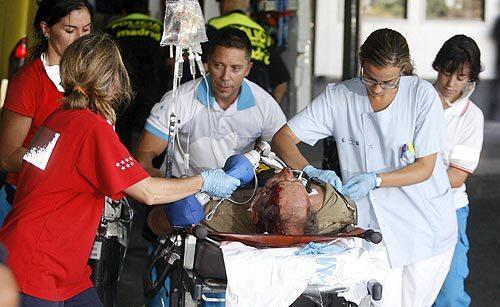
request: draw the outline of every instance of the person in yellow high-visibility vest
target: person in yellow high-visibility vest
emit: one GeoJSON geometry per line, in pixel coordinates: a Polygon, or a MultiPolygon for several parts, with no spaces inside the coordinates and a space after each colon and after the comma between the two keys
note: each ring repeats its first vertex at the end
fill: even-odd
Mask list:
{"type": "Polygon", "coordinates": [[[287,83],[290,79],[290,75],[284,63],[275,48],[273,40],[263,27],[248,16],[249,0],[219,0],[220,6],[221,16],[210,19],[207,24],[207,35],[209,39],[214,35],[215,31],[227,26],[235,27],[245,32],[250,40],[252,47],[251,59],[254,64],[250,73],[248,79],[256,83],[270,93],[280,104],[285,95],[287,87],[287,83]]]}

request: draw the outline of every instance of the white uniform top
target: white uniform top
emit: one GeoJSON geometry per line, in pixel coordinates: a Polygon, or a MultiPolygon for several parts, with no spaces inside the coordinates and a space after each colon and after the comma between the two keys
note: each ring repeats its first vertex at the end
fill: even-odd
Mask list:
{"type": "Polygon", "coordinates": [[[44,68],[49,78],[56,87],[59,92],[64,93],[64,89],[62,86],[60,71],[60,66],[58,65],[49,65],[47,60],[46,53],[42,53],[41,56],[41,60],[44,66],[44,68]]]}
{"type": "MultiPolygon", "coordinates": [[[[482,111],[473,103],[468,99],[474,90],[475,84],[471,83],[464,91],[463,95],[448,108],[444,110],[445,117],[448,133],[448,147],[444,153],[444,159],[447,167],[454,167],[472,174],[478,165],[483,141],[483,137],[484,117],[482,111]]],[[[456,209],[461,208],[469,204],[465,183],[461,186],[453,189],[453,196],[456,209]]]]}
{"type": "MultiPolygon", "coordinates": [[[[235,153],[243,153],[253,149],[256,139],[260,137],[265,141],[270,141],[275,133],[286,123],[286,118],[279,105],[267,92],[254,83],[245,79],[242,84],[240,93],[236,101],[223,111],[210,93],[210,108],[207,107],[207,87],[202,77],[198,79],[185,83],[178,88],[178,100],[175,106],[175,113],[180,120],[178,135],[183,152],[187,150],[188,134],[190,134],[188,151],[190,155],[189,169],[186,171],[184,167],[184,157],[175,141],[172,175],[179,177],[183,175],[191,176],[208,169],[220,168],[224,165],[226,158],[235,153]]],[[[172,91],[164,95],[160,102],[153,107],[145,126],[146,131],[167,141],[172,91]]],[[[161,167],[165,171],[165,162],[161,167]]],[[[210,85],[210,77],[206,77],[210,85]]]]}
{"type": "MultiPolygon", "coordinates": [[[[372,172],[379,173],[395,171],[413,163],[416,158],[427,156],[441,151],[446,143],[446,133],[441,103],[436,92],[430,83],[413,76],[402,76],[396,97],[387,108],[378,112],[373,111],[365,87],[358,77],[338,84],[330,84],[325,91],[303,110],[287,123],[301,141],[313,145],[320,139],[330,136],[334,137],[337,143],[343,181],[346,182],[355,175],[372,172]]],[[[357,202],[358,224],[362,227],[380,229],[387,247],[389,257],[392,267],[398,267],[424,260],[453,248],[456,242],[457,224],[451,190],[444,163],[439,155],[432,176],[427,180],[417,184],[401,187],[383,187],[372,191],[365,197],[357,202]]]]}

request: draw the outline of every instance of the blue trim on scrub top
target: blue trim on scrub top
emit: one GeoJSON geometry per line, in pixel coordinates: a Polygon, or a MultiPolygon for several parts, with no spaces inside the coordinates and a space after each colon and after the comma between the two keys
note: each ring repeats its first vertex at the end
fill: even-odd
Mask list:
{"type": "Polygon", "coordinates": [[[148,123],[147,122],[144,128],[144,129],[156,136],[163,139],[163,140],[167,141],[169,140],[169,136],[168,135],[157,128],[148,123]]]}
{"type": "MultiPolygon", "coordinates": [[[[248,108],[253,107],[256,105],[254,96],[252,91],[246,80],[243,80],[240,93],[238,97],[237,104],[237,110],[239,111],[244,110],[248,108]]],[[[205,81],[202,79],[197,89],[197,98],[203,105],[207,106],[207,90],[205,81]]],[[[212,108],[215,100],[213,96],[209,92],[210,98],[210,105],[212,108]]],[[[211,78],[208,74],[207,79],[208,84],[211,84],[211,78]]]]}

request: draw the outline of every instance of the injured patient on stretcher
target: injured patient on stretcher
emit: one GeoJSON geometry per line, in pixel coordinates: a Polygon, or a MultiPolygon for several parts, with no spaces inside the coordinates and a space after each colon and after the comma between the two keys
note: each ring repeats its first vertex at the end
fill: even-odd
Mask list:
{"type": "MultiPolygon", "coordinates": [[[[260,187],[254,192],[253,182],[249,187],[235,191],[232,196],[233,201],[246,204],[236,204],[228,200],[212,200],[205,205],[205,218],[199,223],[212,232],[218,232],[243,234],[261,233],[291,235],[324,235],[337,233],[347,226],[355,223],[355,204],[345,198],[329,184],[314,179],[311,185],[304,185],[302,181],[295,177],[290,168],[286,168],[277,174],[273,169],[259,172],[257,177],[260,187]]],[[[161,207],[157,207],[148,215],[147,224],[156,235],[165,235],[171,232],[171,228],[165,212],[161,207]]]]}

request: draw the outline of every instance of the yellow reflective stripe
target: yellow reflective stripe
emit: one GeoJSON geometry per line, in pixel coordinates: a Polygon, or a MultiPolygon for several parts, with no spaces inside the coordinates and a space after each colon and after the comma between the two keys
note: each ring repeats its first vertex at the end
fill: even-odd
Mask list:
{"type": "Polygon", "coordinates": [[[219,29],[229,25],[237,25],[237,24],[245,26],[252,28],[258,29],[265,32],[265,29],[259,24],[254,21],[249,17],[240,13],[236,12],[224,16],[218,17],[213,18],[209,20],[208,25],[212,26],[217,29],[219,29]]]}
{"type": "Polygon", "coordinates": [[[251,54],[251,58],[254,60],[256,60],[264,62],[264,64],[269,65],[270,63],[270,55],[268,52],[264,52],[262,49],[258,48],[253,48],[251,54]]]}
{"type": "Polygon", "coordinates": [[[161,41],[161,33],[156,32],[146,29],[143,28],[139,29],[126,29],[120,30],[116,32],[116,36],[117,38],[126,37],[133,37],[131,36],[140,37],[149,37],[157,41],[161,41]]]}
{"type": "Polygon", "coordinates": [[[160,25],[161,28],[163,26],[161,22],[161,21],[146,15],[138,13],[133,13],[118,19],[114,21],[109,25],[108,24],[108,28],[114,26],[115,23],[119,23],[123,21],[135,20],[148,21],[153,22],[160,25]]]}
{"type": "Polygon", "coordinates": [[[266,66],[270,64],[270,48],[273,42],[271,36],[267,34],[264,28],[252,20],[247,16],[240,13],[233,13],[228,15],[211,19],[208,24],[216,29],[219,29],[228,26],[234,27],[239,29],[246,33],[252,46],[251,58],[254,60],[263,62],[266,66]]]}

